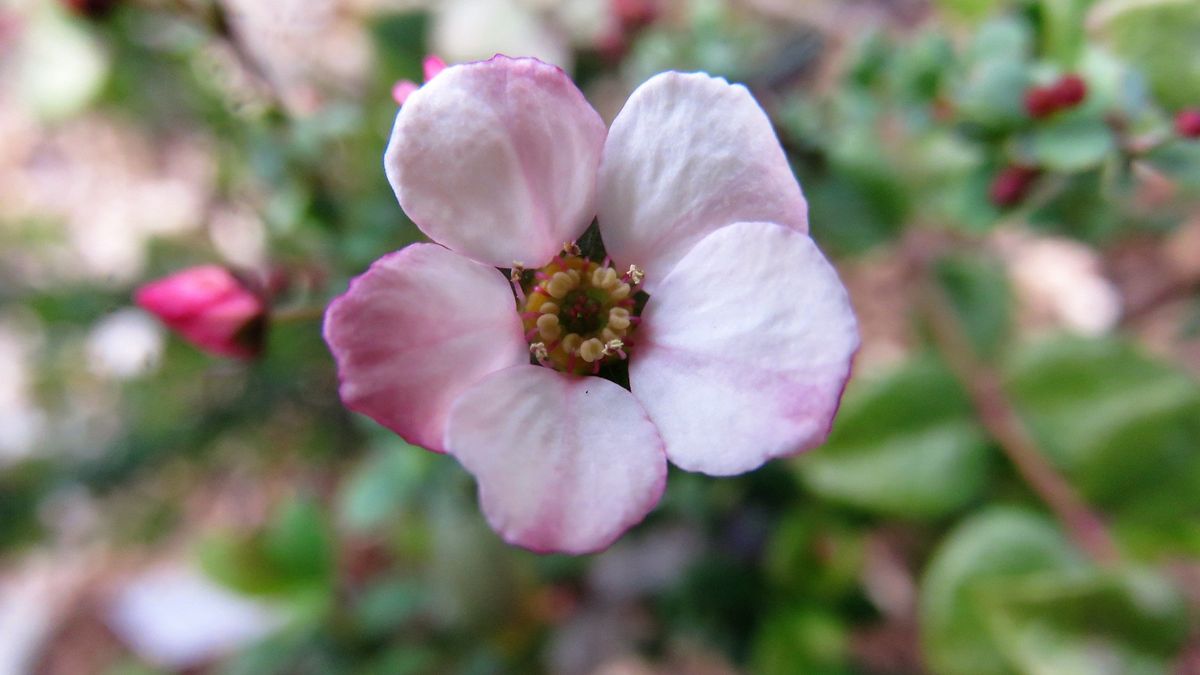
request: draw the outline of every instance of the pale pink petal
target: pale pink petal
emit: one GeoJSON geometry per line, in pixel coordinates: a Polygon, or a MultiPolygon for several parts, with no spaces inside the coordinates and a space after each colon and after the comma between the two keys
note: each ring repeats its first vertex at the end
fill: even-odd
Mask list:
{"type": "Polygon", "coordinates": [[[494,373],[464,393],[454,405],[447,426],[446,447],[478,481],[481,506],[490,524],[506,541],[540,552],[586,553],[601,550],[641,519],[658,503],[665,485],[666,462],[660,437],[640,405],[628,391],[605,379],[571,376],[538,366],[524,365],[494,373]]]}
{"type": "Polygon", "coordinates": [[[441,72],[446,69],[447,65],[444,60],[435,55],[428,55],[423,61],[423,70],[424,80],[428,82],[441,72]]]}
{"type": "Polygon", "coordinates": [[[731,475],[754,469],[768,460],[814,447],[826,439],[860,339],[847,294],[835,271],[806,234],[770,223],[738,223],[714,232],[696,245],[661,283],[645,307],[630,360],[630,387],[659,429],[671,461],[683,469],[717,475],[731,475]]]}
{"type": "Polygon", "coordinates": [[[419,85],[411,80],[399,80],[394,85],[392,91],[392,96],[396,104],[403,105],[409,97],[419,89],[419,85]]]}
{"type": "Polygon", "coordinates": [[[509,267],[515,260],[532,267],[544,264],[568,241],[573,241],[593,219],[595,177],[605,133],[602,120],[563,71],[533,59],[514,59],[498,56],[492,60],[449,67],[408,98],[397,117],[385,158],[386,173],[404,210],[425,234],[455,251],[491,265],[509,267]]]}
{"type": "Polygon", "coordinates": [[[708,233],[734,222],[753,221],[775,222],[807,233],[807,204],[766,115],[745,88],[704,74],[667,73],[655,76],[637,89],[613,122],[605,147],[599,177],[597,204],[601,234],[608,253],[620,265],[638,264],[646,272],[645,287],[651,293],[683,256],[708,233]]]}
{"type": "Polygon", "coordinates": [[[331,304],[325,315],[324,335],[337,362],[341,397],[347,407],[370,417],[415,444],[441,452],[445,421],[451,403],[468,387],[491,372],[529,360],[510,285],[499,272],[432,244],[414,244],[375,262],[368,271],[351,282],[350,289],[331,304]]]}

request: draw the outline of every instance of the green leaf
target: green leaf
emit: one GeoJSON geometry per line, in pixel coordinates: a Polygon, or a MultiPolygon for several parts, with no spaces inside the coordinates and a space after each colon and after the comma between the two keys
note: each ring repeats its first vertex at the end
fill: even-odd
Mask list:
{"type": "Polygon", "coordinates": [[[987,593],[991,631],[1018,671],[1032,675],[1167,675],[1189,632],[1187,612],[1179,590],[1160,577],[1146,571],[1129,571],[1065,577],[1054,573],[1035,575],[1018,581],[993,584],[987,593]]]}
{"type": "Polygon", "coordinates": [[[801,607],[781,611],[768,618],[755,637],[752,656],[753,672],[763,675],[790,675],[800,672],[818,675],[848,674],[854,672],[846,664],[850,637],[846,628],[839,617],[820,607],[801,607]]]}
{"type": "Polygon", "coordinates": [[[1004,344],[1011,328],[1012,310],[1012,300],[1006,270],[999,260],[981,255],[958,255],[940,259],[936,265],[935,274],[960,318],[968,337],[979,352],[986,355],[995,355],[1004,344]]]}
{"type": "Polygon", "coordinates": [[[1035,128],[1032,132],[1029,140],[1031,153],[1037,164],[1049,170],[1070,173],[1097,167],[1116,149],[1112,131],[1101,117],[1083,114],[1061,116],[1035,128]]]}
{"type": "MultiPolygon", "coordinates": [[[[1114,513],[1135,531],[1134,522],[1151,531],[1162,529],[1158,544],[1167,550],[1196,546],[1197,528],[1190,528],[1191,537],[1179,538],[1181,523],[1194,523],[1200,514],[1200,453],[1196,452],[1195,439],[1200,437],[1200,384],[1171,364],[1159,362],[1118,341],[1066,338],[1035,345],[1016,357],[1008,367],[1010,393],[1047,453],[1090,502],[1114,513]]],[[[1146,544],[1148,531],[1141,533],[1141,541],[1146,544]]]]}
{"type": "Polygon", "coordinates": [[[201,566],[208,575],[220,583],[244,594],[269,596],[294,595],[299,600],[314,598],[326,591],[333,572],[333,551],[332,536],[318,507],[314,502],[300,499],[283,505],[263,530],[247,535],[220,533],[210,535],[200,543],[198,553],[201,566]]]}
{"type": "Polygon", "coordinates": [[[798,461],[799,472],[806,485],[820,496],[880,514],[914,518],[939,517],[955,511],[978,498],[986,484],[989,461],[988,446],[959,385],[942,364],[931,358],[921,358],[880,381],[853,384],[827,444],[798,461]]]}
{"type": "Polygon", "coordinates": [[[263,534],[262,544],[264,553],[280,573],[298,582],[309,581],[319,583],[328,580],[333,572],[334,563],[333,536],[323,513],[317,503],[309,499],[300,498],[283,504],[263,534]]]}
{"type": "Polygon", "coordinates": [[[1162,103],[1172,108],[1194,105],[1200,98],[1200,19],[1200,4],[1193,0],[1106,0],[1095,7],[1091,15],[1092,21],[1114,51],[1141,69],[1148,76],[1151,88],[1162,103]]]}
{"type": "Polygon", "coordinates": [[[402,509],[414,499],[418,490],[429,474],[429,452],[401,443],[397,443],[405,447],[387,447],[366,458],[346,481],[339,495],[339,517],[350,529],[361,532],[383,527],[398,518],[402,509]]]}
{"type": "Polygon", "coordinates": [[[972,22],[979,21],[990,13],[996,4],[996,0],[937,0],[937,5],[948,14],[972,22]]]}
{"type": "Polygon", "coordinates": [[[1084,19],[1088,9],[1096,0],[1040,0],[1038,6],[1040,11],[1042,52],[1048,57],[1067,67],[1073,66],[1080,55],[1085,42],[1084,19]]]}
{"type": "Polygon", "coordinates": [[[982,602],[990,585],[1021,578],[1033,572],[1065,572],[1084,569],[1084,563],[1051,522],[1039,515],[1020,509],[997,507],[967,519],[948,535],[932,558],[922,578],[919,606],[923,648],[931,670],[940,675],[1003,675],[1014,671],[989,631],[988,607],[982,602]]]}
{"type": "Polygon", "coordinates": [[[1026,63],[1011,56],[1003,56],[986,60],[971,69],[957,89],[955,97],[959,114],[963,121],[976,124],[990,130],[1001,131],[1013,129],[1026,123],[1027,118],[1023,103],[1024,93],[1030,82],[1029,68],[1026,63]]]}
{"type": "Polygon", "coordinates": [[[1145,158],[1149,164],[1161,171],[1185,189],[1194,192],[1200,192],[1200,141],[1189,139],[1177,139],[1158,147],[1145,158]]]}

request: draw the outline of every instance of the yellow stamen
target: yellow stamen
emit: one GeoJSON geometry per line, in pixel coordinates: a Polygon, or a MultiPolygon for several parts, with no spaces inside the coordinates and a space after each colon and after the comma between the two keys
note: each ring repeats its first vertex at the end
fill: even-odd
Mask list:
{"type": "Polygon", "coordinates": [[[588,363],[592,363],[605,356],[605,345],[599,339],[591,338],[582,343],[579,348],[579,354],[582,359],[588,363]]]}
{"type": "Polygon", "coordinates": [[[627,329],[631,325],[629,310],[619,307],[610,308],[607,326],[616,331],[622,331],[627,329]]]}
{"type": "Polygon", "coordinates": [[[579,335],[575,333],[570,333],[563,338],[560,344],[564,351],[568,354],[574,354],[578,352],[584,339],[579,335]]]}
{"type": "Polygon", "coordinates": [[[559,311],[559,306],[552,302],[547,301],[541,304],[538,310],[541,314],[557,314],[559,311]]]}
{"type": "Polygon", "coordinates": [[[536,324],[539,334],[544,340],[552,341],[558,338],[561,333],[561,328],[558,316],[554,314],[542,314],[537,319],[536,324]]]}
{"type": "Polygon", "coordinates": [[[547,294],[560,301],[569,291],[574,289],[578,284],[578,279],[565,272],[555,272],[545,287],[547,294]]]}

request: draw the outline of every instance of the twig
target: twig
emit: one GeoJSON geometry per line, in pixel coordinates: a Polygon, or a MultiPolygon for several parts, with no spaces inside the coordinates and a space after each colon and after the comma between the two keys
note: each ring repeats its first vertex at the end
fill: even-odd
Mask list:
{"type": "Polygon", "coordinates": [[[1077,545],[1098,563],[1106,565],[1119,561],[1119,550],[1101,518],[1091,511],[1072,485],[1063,478],[1047,459],[1034,437],[1011,403],[1002,385],[999,374],[976,353],[945,293],[930,276],[928,262],[934,249],[922,241],[915,256],[920,265],[921,305],[937,347],[967,391],[982,426],[997,443],[1032,489],[1057,517],[1077,545]]]}

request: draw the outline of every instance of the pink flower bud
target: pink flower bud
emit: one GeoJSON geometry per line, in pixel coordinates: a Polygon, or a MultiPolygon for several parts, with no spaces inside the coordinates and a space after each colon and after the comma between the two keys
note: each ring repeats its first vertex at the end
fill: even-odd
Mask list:
{"type": "Polygon", "coordinates": [[[1034,119],[1041,119],[1050,116],[1058,110],[1058,102],[1053,87],[1047,87],[1033,86],[1026,91],[1024,102],[1027,113],[1034,119]]]}
{"type": "Polygon", "coordinates": [[[1086,82],[1078,75],[1070,74],[1062,77],[1052,86],[1053,96],[1058,109],[1069,109],[1079,104],[1086,98],[1087,92],[1086,82]]]}
{"type": "MultiPolygon", "coordinates": [[[[392,94],[393,99],[397,104],[402,105],[414,93],[419,89],[421,85],[411,80],[399,80],[393,85],[392,94]]],[[[427,83],[448,67],[440,57],[431,54],[426,56],[422,63],[424,81],[427,83]]]]}
{"type": "Polygon", "coordinates": [[[1182,110],[1178,113],[1175,119],[1175,128],[1178,135],[1187,138],[1200,138],[1200,108],[1192,108],[1182,110]]]}
{"type": "Polygon", "coordinates": [[[1022,201],[1036,178],[1040,174],[1040,170],[1035,167],[1013,165],[1005,168],[994,178],[990,190],[990,198],[993,204],[999,207],[1011,207],[1022,201]]]}
{"type": "Polygon", "coordinates": [[[267,310],[264,300],[228,270],[215,264],[186,269],[143,286],[135,294],[135,301],[141,307],[157,316],[165,325],[202,350],[217,355],[241,358],[253,358],[261,352],[267,310]]]}

